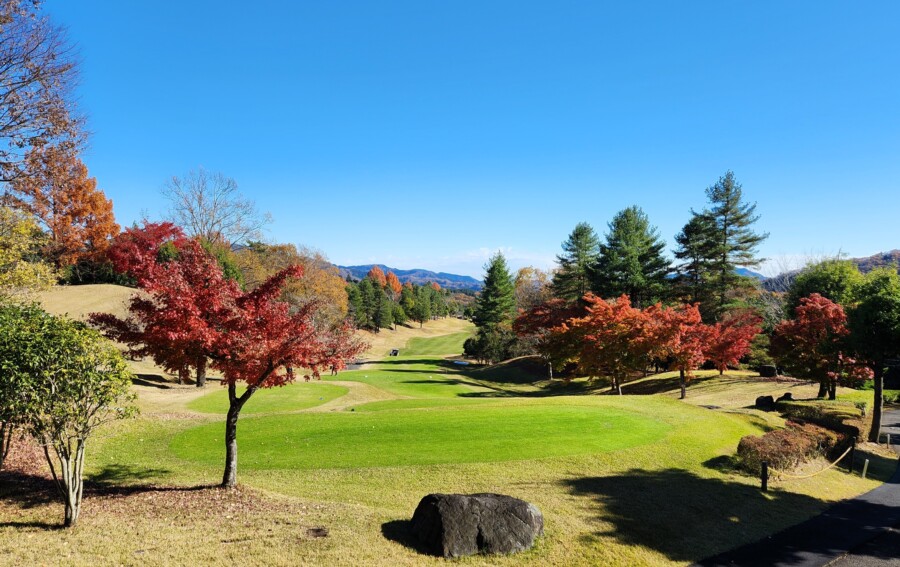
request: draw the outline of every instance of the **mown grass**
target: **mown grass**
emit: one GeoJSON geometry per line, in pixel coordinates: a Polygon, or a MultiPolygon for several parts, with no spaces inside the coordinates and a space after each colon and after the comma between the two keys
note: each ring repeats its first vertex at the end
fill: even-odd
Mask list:
{"type": "MultiPolygon", "coordinates": [[[[188,410],[215,406],[218,392],[189,404],[195,393],[189,390],[158,391],[148,399],[144,417],[107,428],[89,447],[88,474],[97,486],[111,487],[112,494],[89,493],[80,527],[63,532],[50,529],[62,516],[60,505],[23,499],[20,490],[0,488],[0,556],[17,565],[61,561],[74,565],[120,564],[445,565],[446,561],[421,555],[407,545],[407,522],[421,497],[430,492],[502,492],[536,503],[545,516],[545,535],[531,552],[505,557],[471,557],[456,562],[462,565],[679,565],[765,536],[819,512],[830,502],[869,490],[893,470],[893,460],[873,454],[869,480],[831,469],[811,482],[775,484],[768,493],[759,492],[757,479],[737,473],[729,464],[740,437],[777,425],[743,407],[748,396],[733,391],[757,387],[750,376],[715,377],[692,384],[688,394],[723,409],[713,410],[663,396],[541,396],[555,391],[538,382],[519,379],[508,366],[503,374],[470,372],[422,354],[403,354],[365,370],[340,373],[341,384],[313,384],[347,388],[351,394],[365,390],[357,381],[401,399],[360,403],[330,412],[282,404],[277,395],[296,395],[282,388],[242,418],[238,425],[240,495],[200,487],[218,482],[224,462],[222,415],[188,410]],[[305,535],[309,526],[327,526],[330,536],[318,539],[305,535]]],[[[412,345],[424,352],[443,350],[449,339],[412,345]]],[[[327,403],[327,396],[297,396],[297,404],[327,403]]]]}
{"type": "MultiPolygon", "coordinates": [[[[359,413],[341,412],[324,415],[294,414],[248,419],[241,423],[242,467],[261,469],[306,469],[399,466],[521,460],[606,452],[648,443],[663,437],[669,428],[657,418],[616,407],[602,399],[586,400],[555,399],[436,409],[426,411],[402,410],[359,413]],[[540,434],[522,434],[531,431],[540,434]]],[[[191,429],[175,437],[170,446],[176,457],[205,464],[218,464],[222,457],[222,428],[217,424],[191,429]]],[[[660,413],[669,414],[672,409],[659,406],[660,413]]]]}
{"type": "MultiPolygon", "coordinates": [[[[302,382],[276,388],[260,390],[255,393],[242,409],[242,414],[250,414],[288,412],[294,412],[320,405],[344,395],[349,391],[346,387],[319,382],[302,382]]],[[[205,413],[225,414],[228,410],[228,391],[221,387],[219,390],[194,400],[187,404],[188,409],[205,413]]],[[[244,388],[238,388],[238,396],[244,392],[244,388]]]]}
{"type": "Polygon", "coordinates": [[[473,334],[468,331],[460,332],[432,338],[413,338],[409,340],[405,348],[400,351],[402,355],[406,357],[421,356],[435,356],[458,355],[463,354],[463,342],[473,334]]]}

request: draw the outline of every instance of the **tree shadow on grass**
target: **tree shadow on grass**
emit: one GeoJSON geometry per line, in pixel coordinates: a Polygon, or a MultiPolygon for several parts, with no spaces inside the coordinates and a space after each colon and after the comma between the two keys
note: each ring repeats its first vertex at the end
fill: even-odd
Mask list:
{"type": "MultiPolygon", "coordinates": [[[[86,478],[84,484],[84,501],[89,502],[92,498],[105,497],[123,497],[144,493],[191,492],[220,489],[219,485],[173,486],[162,486],[144,483],[126,484],[130,480],[142,480],[170,472],[164,469],[146,469],[124,465],[110,465],[96,474],[86,478]]],[[[0,503],[13,506],[20,509],[31,509],[52,504],[62,504],[62,500],[52,479],[45,475],[12,470],[0,472],[0,503]]],[[[0,527],[34,528],[52,530],[61,529],[61,524],[42,522],[0,521],[0,527]]]]}
{"type": "Polygon", "coordinates": [[[824,505],[823,501],[807,496],[778,491],[761,492],[759,488],[740,483],[702,477],[685,470],[673,469],[654,471],[634,469],[620,475],[573,478],[563,482],[573,494],[589,498],[596,506],[596,521],[607,523],[609,527],[583,537],[590,541],[600,538],[612,537],[624,544],[652,549],[675,561],[693,561],[759,538],[820,511],[824,505]]]}
{"type": "Polygon", "coordinates": [[[158,477],[170,474],[172,470],[161,468],[149,468],[117,463],[107,465],[98,472],[86,477],[87,484],[102,487],[110,487],[134,481],[146,480],[150,478],[158,477]]]}

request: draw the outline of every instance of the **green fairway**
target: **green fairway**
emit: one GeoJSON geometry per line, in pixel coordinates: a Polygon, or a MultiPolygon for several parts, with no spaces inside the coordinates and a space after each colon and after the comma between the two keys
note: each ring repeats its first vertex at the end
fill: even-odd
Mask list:
{"type": "Polygon", "coordinates": [[[401,358],[380,363],[378,368],[363,370],[342,372],[336,377],[323,377],[323,380],[357,381],[374,386],[398,396],[417,398],[451,398],[486,391],[485,389],[459,375],[450,374],[448,370],[438,367],[433,360],[431,364],[422,363],[422,361],[408,361],[401,358]]]}
{"type": "Polygon", "coordinates": [[[467,338],[471,337],[473,333],[465,332],[461,332],[437,337],[425,338],[416,338],[410,339],[406,347],[399,352],[403,357],[425,356],[435,356],[458,355],[462,354],[463,350],[463,344],[467,338]]]}
{"type": "MultiPolygon", "coordinates": [[[[590,404],[569,404],[564,398],[531,403],[512,402],[438,409],[359,413],[346,412],[323,415],[293,414],[242,420],[240,437],[242,469],[298,469],[364,467],[507,461],[606,452],[651,442],[665,435],[669,428],[666,424],[643,415],[614,407],[600,399],[590,404]]],[[[216,465],[222,458],[222,428],[219,423],[193,428],[175,437],[170,447],[179,458],[216,465]]]]}
{"type": "MultiPolygon", "coordinates": [[[[341,386],[319,382],[302,382],[285,386],[259,390],[255,393],[242,410],[242,414],[269,413],[288,412],[311,408],[342,396],[348,392],[347,388],[341,386]]],[[[188,408],[199,412],[225,414],[228,409],[228,396],[225,387],[219,390],[208,394],[189,403],[188,408]]],[[[238,395],[242,394],[245,388],[238,388],[238,395]]]]}

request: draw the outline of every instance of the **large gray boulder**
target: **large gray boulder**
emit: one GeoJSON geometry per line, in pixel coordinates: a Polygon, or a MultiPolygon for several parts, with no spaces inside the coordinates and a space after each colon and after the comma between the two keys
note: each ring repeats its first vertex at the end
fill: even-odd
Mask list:
{"type": "Polygon", "coordinates": [[[540,511],[532,504],[510,496],[486,493],[472,495],[452,494],[429,494],[421,500],[414,513],[411,524],[411,530],[426,552],[447,558],[466,556],[477,553],[506,554],[522,551],[532,547],[535,538],[543,534],[543,517],[540,511]]]}

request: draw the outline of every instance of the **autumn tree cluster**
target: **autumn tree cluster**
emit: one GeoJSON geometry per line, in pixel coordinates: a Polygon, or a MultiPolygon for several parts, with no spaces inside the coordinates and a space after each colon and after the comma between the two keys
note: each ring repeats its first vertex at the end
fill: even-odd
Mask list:
{"type": "Polygon", "coordinates": [[[900,277],[895,266],[880,268],[863,275],[852,262],[838,259],[830,259],[807,267],[797,275],[785,296],[785,312],[791,316],[777,325],[773,331],[771,345],[772,355],[785,370],[797,376],[814,379],[820,383],[819,396],[835,399],[838,384],[856,386],[871,377],[874,390],[873,425],[869,440],[878,441],[883,403],[884,376],[889,365],[900,359],[900,277]]]}
{"type": "Polygon", "coordinates": [[[450,293],[435,282],[419,285],[409,282],[401,284],[397,275],[390,271],[386,273],[377,265],[372,267],[367,276],[358,282],[348,281],[346,287],[350,310],[350,316],[357,327],[375,332],[406,324],[410,321],[423,325],[425,321],[459,313],[459,304],[451,298],[450,293]]]}

